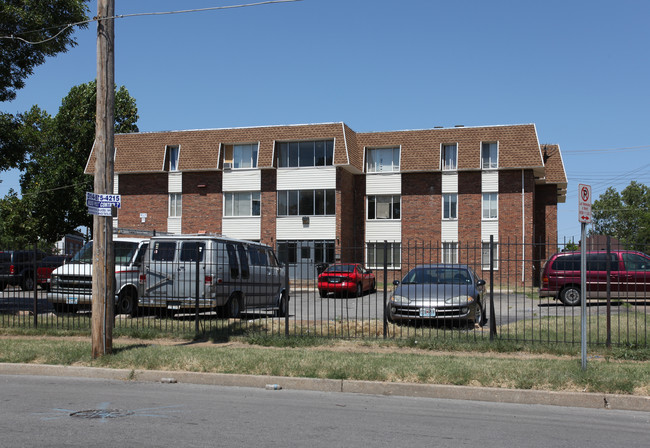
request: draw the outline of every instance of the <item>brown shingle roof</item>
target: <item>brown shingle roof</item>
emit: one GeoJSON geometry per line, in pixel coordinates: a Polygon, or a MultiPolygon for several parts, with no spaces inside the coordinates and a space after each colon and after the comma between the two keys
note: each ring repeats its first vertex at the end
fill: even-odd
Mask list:
{"type": "MultiPolygon", "coordinates": [[[[120,134],[115,136],[116,156],[115,173],[160,172],[164,170],[165,146],[170,145],[180,145],[179,170],[184,171],[213,170],[222,168],[219,163],[221,146],[229,144],[260,142],[258,168],[270,168],[274,166],[274,142],[281,141],[335,139],[334,164],[348,167],[363,173],[364,148],[395,146],[402,146],[401,172],[440,170],[440,149],[442,144],[458,143],[458,170],[479,170],[481,162],[481,142],[499,142],[499,168],[528,168],[545,169],[534,124],[476,127],[466,127],[380,132],[356,133],[343,123],[315,124],[222,129],[156,132],[152,133],[120,134]]],[[[552,156],[550,166],[554,176],[564,176],[563,165],[553,164],[559,157],[552,156]]],[[[90,155],[86,173],[94,172],[94,154],[90,155]]]]}

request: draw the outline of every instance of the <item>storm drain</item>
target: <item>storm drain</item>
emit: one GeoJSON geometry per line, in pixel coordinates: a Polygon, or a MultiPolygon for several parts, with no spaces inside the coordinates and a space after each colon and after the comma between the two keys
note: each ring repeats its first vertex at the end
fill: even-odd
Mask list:
{"type": "Polygon", "coordinates": [[[74,412],[69,415],[72,417],[91,419],[97,419],[116,418],[128,416],[133,414],[133,412],[124,410],[114,409],[102,409],[98,410],[86,410],[74,412]]]}

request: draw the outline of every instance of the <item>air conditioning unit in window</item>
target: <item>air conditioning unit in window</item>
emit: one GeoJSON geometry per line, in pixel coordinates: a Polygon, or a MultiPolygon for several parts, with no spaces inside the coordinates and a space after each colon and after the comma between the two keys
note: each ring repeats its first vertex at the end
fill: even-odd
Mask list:
{"type": "Polygon", "coordinates": [[[223,171],[230,170],[232,169],[232,162],[224,162],[223,167],[223,171]]]}

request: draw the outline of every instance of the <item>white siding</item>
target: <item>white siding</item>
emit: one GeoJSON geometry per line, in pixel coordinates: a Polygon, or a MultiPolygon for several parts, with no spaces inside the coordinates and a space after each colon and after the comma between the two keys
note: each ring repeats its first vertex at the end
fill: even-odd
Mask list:
{"type": "Polygon", "coordinates": [[[458,193],[458,172],[452,173],[442,173],[441,188],[442,189],[441,193],[458,193]]]}
{"type": "Polygon", "coordinates": [[[321,168],[303,168],[287,169],[283,168],[277,170],[277,190],[321,189],[336,189],[336,167],[323,167],[321,168]]]}
{"type": "Polygon", "coordinates": [[[224,192],[245,191],[261,191],[261,170],[232,170],[223,172],[223,180],[222,187],[224,192]]]}
{"type": "Polygon", "coordinates": [[[224,217],[222,223],[222,233],[226,236],[234,238],[252,240],[261,240],[261,219],[258,217],[224,217]]]}
{"type": "Polygon", "coordinates": [[[482,192],[498,192],[499,180],[498,171],[482,171],[482,192]]]}
{"type": "Polygon", "coordinates": [[[276,240],[317,240],[324,239],[331,240],[336,238],[336,216],[309,216],[309,225],[303,225],[302,216],[295,217],[291,216],[289,217],[278,217],[276,223],[276,240]]]}
{"type": "Polygon", "coordinates": [[[458,241],[458,220],[441,220],[441,242],[453,242],[458,241]]]}
{"type": "Polygon", "coordinates": [[[181,234],[182,232],[182,224],[181,217],[168,217],[167,232],[173,233],[176,234],[181,234]]]}
{"type": "Polygon", "coordinates": [[[168,193],[182,193],[182,172],[170,172],[168,175],[168,193]]]}
{"type": "Polygon", "coordinates": [[[498,232],[499,228],[498,221],[495,220],[491,221],[482,221],[481,232],[481,240],[485,242],[490,240],[490,235],[494,235],[494,241],[498,241],[498,232]]]}
{"type": "Polygon", "coordinates": [[[401,242],[401,221],[391,220],[379,220],[377,221],[366,221],[366,231],[365,240],[368,242],[384,241],[385,240],[392,242],[394,241],[401,242]]]}
{"type": "Polygon", "coordinates": [[[366,195],[394,195],[401,194],[401,173],[391,173],[389,174],[366,174],[366,195]]]}

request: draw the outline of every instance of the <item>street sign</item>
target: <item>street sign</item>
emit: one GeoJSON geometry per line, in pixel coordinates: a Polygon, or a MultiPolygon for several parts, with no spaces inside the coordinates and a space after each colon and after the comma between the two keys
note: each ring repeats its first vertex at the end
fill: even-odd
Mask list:
{"type": "Polygon", "coordinates": [[[579,216],[579,223],[591,223],[592,219],[591,187],[590,185],[580,184],[579,187],[579,208],[578,212],[579,216]]]}
{"type": "Polygon", "coordinates": [[[113,207],[121,208],[121,195],[98,194],[86,192],[86,204],[88,207],[107,208],[113,207]]]}
{"type": "Polygon", "coordinates": [[[98,194],[86,192],[86,204],[88,208],[88,213],[92,215],[103,216],[113,216],[112,208],[121,208],[121,195],[98,194]]]}

